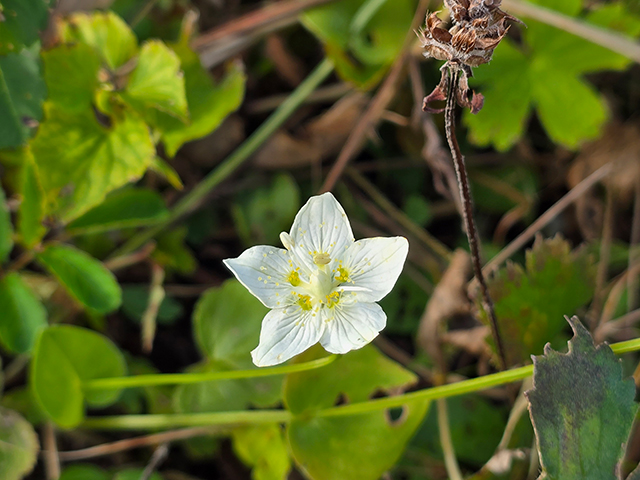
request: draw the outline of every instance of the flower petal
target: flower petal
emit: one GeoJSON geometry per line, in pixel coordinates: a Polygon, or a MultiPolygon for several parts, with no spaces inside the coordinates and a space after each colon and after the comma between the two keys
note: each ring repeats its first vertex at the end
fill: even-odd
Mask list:
{"type": "Polygon", "coordinates": [[[304,310],[296,305],[286,308],[280,308],[270,311],[263,320],[258,347],[251,352],[252,358],[255,365],[261,367],[275,365],[286,361],[317,343],[322,335],[324,327],[320,316],[313,310],[304,310]]]}
{"type": "Polygon", "coordinates": [[[326,314],[332,314],[334,316],[324,319],[325,329],[320,342],[325,349],[332,353],[343,354],[355,349],[358,349],[371,342],[386,325],[386,315],[380,306],[375,303],[349,303],[345,304],[341,304],[331,309],[325,309],[326,314]]]}
{"type": "Polygon", "coordinates": [[[359,240],[349,247],[342,258],[342,266],[348,273],[349,281],[343,284],[346,290],[353,289],[359,302],[375,302],[380,300],[389,293],[395,284],[403,268],[408,252],[408,241],[403,237],[397,237],[383,238],[379,237],[359,240]]]}
{"type": "Polygon", "coordinates": [[[267,246],[255,246],[245,251],[237,258],[223,260],[224,264],[228,267],[242,284],[268,308],[280,308],[292,304],[294,300],[291,294],[293,288],[288,279],[295,267],[291,261],[291,257],[286,250],[267,246]]]}
{"type": "Polygon", "coordinates": [[[309,271],[315,271],[315,266],[313,260],[313,256],[318,253],[327,253],[332,259],[336,256],[341,256],[348,246],[352,244],[354,240],[353,234],[347,217],[342,207],[331,193],[327,193],[312,197],[301,209],[296,216],[290,233],[295,246],[295,256],[301,259],[309,271]]]}

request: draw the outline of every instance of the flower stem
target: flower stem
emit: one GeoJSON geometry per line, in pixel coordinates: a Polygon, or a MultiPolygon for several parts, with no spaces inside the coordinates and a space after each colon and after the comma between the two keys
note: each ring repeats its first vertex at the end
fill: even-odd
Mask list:
{"type": "Polygon", "coordinates": [[[504,371],[507,367],[507,360],[495,313],[495,309],[482,270],[479,241],[478,235],[473,215],[473,208],[466,165],[455,134],[455,119],[456,93],[459,79],[457,67],[449,67],[447,95],[445,110],[445,130],[448,143],[450,148],[459,185],[465,228],[470,248],[475,277],[480,285],[484,306],[489,318],[492,335],[496,344],[498,356],[499,369],[504,371]]]}
{"type": "MultiPolygon", "coordinates": [[[[87,418],[81,426],[85,428],[116,430],[139,430],[216,425],[272,423],[289,423],[294,416],[287,410],[252,410],[252,411],[154,415],[130,415],[87,418]]],[[[350,416],[401,407],[415,401],[428,401],[462,395],[522,380],[533,374],[533,364],[522,367],[504,371],[456,383],[425,389],[396,396],[377,399],[334,407],[307,414],[317,417],[329,417],[350,416]]],[[[618,355],[640,350],[640,338],[614,344],[609,347],[618,355]]]]}
{"type": "Polygon", "coordinates": [[[243,163],[284,123],[313,91],[324,81],[333,70],[333,65],[331,61],[325,58],[314,70],[291,94],[257,130],[220,165],[206,176],[193,190],[186,195],[174,206],[165,220],[135,235],[116,251],[111,256],[119,256],[131,253],[146,243],[160,232],[180,218],[197,208],[210,192],[230,175],[243,163]]]}
{"type": "Polygon", "coordinates": [[[288,423],[293,416],[288,410],[251,410],[248,411],[183,414],[134,415],[95,417],[86,419],[80,426],[81,428],[115,430],[148,430],[209,425],[259,424],[266,423],[288,423]]]}
{"type": "Polygon", "coordinates": [[[310,370],[325,366],[333,362],[337,358],[336,354],[312,361],[270,368],[245,370],[239,370],[197,373],[167,374],[152,374],[122,377],[100,378],[86,381],[82,386],[83,390],[107,390],[136,387],[167,385],[192,384],[209,381],[253,378],[286,374],[310,370]]]}

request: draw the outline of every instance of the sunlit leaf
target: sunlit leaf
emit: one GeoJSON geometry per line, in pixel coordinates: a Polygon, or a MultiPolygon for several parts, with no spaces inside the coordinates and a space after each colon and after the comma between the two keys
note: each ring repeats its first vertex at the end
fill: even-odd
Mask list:
{"type": "Polygon", "coordinates": [[[84,13],[75,13],[60,25],[60,32],[62,40],[67,43],[74,43],[78,42],[91,46],[111,71],[121,66],[137,54],[137,41],[133,32],[121,18],[111,12],[95,12],[90,14],[84,13]]]}
{"type": "Polygon", "coordinates": [[[91,47],[81,43],[77,43],[70,45],[61,45],[41,53],[44,65],[44,76],[48,91],[48,100],[57,106],[66,110],[80,113],[91,109],[95,91],[98,87],[98,74],[100,67],[100,60],[91,47]]]}
{"type": "Polygon", "coordinates": [[[111,194],[100,204],[67,225],[67,233],[74,234],[94,233],[119,229],[151,225],[164,219],[169,213],[161,196],[154,191],[141,188],[126,188],[111,194]]]}
{"type": "Polygon", "coordinates": [[[37,49],[24,49],[19,53],[12,53],[0,57],[0,109],[3,113],[0,117],[0,148],[16,147],[24,144],[30,137],[34,128],[42,118],[42,103],[46,95],[46,88],[41,73],[40,61],[37,49]]]}
{"type": "MultiPolygon", "coordinates": [[[[590,301],[594,293],[595,269],[594,258],[582,250],[572,252],[567,241],[558,236],[553,239],[544,240],[539,236],[532,249],[526,253],[526,268],[516,264],[509,264],[488,280],[490,292],[495,304],[495,311],[506,352],[507,364],[512,365],[528,362],[531,354],[540,353],[547,342],[556,340],[565,326],[563,315],[576,313],[577,309],[590,301]]],[[[487,320],[483,310],[483,321],[487,320]]]]}
{"type": "Polygon", "coordinates": [[[31,424],[15,412],[4,408],[0,407],[0,477],[4,480],[20,480],[33,469],[38,458],[39,444],[37,436],[31,424]]]}
{"type": "Polygon", "coordinates": [[[569,342],[569,352],[563,355],[547,346],[543,355],[534,358],[534,388],[527,392],[531,417],[536,433],[542,468],[541,480],[617,480],[616,468],[623,454],[623,446],[628,437],[637,408],[634,401],[635,387],[632,379],[623,380],[621,364],[608,345],[594,346],[591,336],[576,316],[569,320],[575,336],[569,342]]]}
{"type": "Polygon", "coordinates": [[[187,101],[185,95],[185,81],[180,66],[180,60],[175,53],[160,41],[149,41],[141,47],[136,67],[131,73],[125,90],[122,97],[143,115],[149,109],[154,108],[186,121],[187,117],[187,101]]]}
{"type": "MultiPolygon", "coordinates": [[[[342,399],[349,403],[367,401],[374,393],[405,387],[416,381],[415,375],[380,354],[374,347],[370,345],[340,357],[331,364],[322,368],[288,375],[285,384],[285,402],[289,410],[297,416],[288,424],[287,436],[292,453],[298,466],[315,480],[379,479],[383,473],[395,464],[428,410],[429,402],[421,401],[410,402],[403,407],[401,415],[394,420],[393,412],[383,411],[339,417],[315,417],[305,413],[333,406],[342,399]]],[[[297,357],[297,361],[307,361],[322,355],[322,349],[313,348],[297,357]]]]}
{"type": "Polygon", "coordinates": [[[121,290],[113,274],[99,261],[82,251],[67,245],[51,245],[37,255],[37,259],[50,271],[74,298],[87,307],[101,313],[108,313],[120,307],[122,296],[121,290]]]}
{"type": "Polygon", "coordinates": [[[198,55],[186,45],[181,43],[171,47],[179,57],[184,74],[185,88],[189,114],[189,120],[185,123],[168,115],[158,114],[155,123],[162,135],[162,139],[168,156],[173,157],[181,146],[185,143],[205,136],[214,131],[228,115],[238,109],[242,102],[244,97],[246,79],[242,65],[236,62],[227,65],[226,72],[220,81],[215,83],[209,73],[202,67],[198,55]]]}
{"type": "Polygon", "coordinates": [[[30,46],[39,39],[39,32],[46,27],[49,12],[50,0],[2,0],[1,4],[2,8],[3,21],[0,25],[0,55],[19,52],[23,46],[30,46]]]}
{"type": "Polygon", "coordinates": [[[44,192],[39,177],[37,167],[30,149],[26,148],[25,153],[24,160],[20,168],[19,185],[20,193],[22,198],[18,212],[18,217],[17,226],[19,237],[18,241],[24,246],[28,248],[32,248],[42,239],[46,232],[46,229],[42,223],[45,215],[45,203],[44,192]]]}
{"type": "Polygon", "coordinates": [[[91,110],[76,114],[69,113],[51,104],[45,106],[47,120],[43,123],[31,145],[35,160],[39,168],[40,178],[48,199],[62,219],[68,221],[76,218],[103,201],[108,193],[141,177],[155,156],[155,149],[147,125],[137,116],[124,112],[121,118],[112,118],[108,126],[101,125],[91,110]]]}
{"type": "Polygon", "coordinates": [[[47,415],[61,427],[72,428],[78,425],[84,417],[84,401],[93,406],[106,406],[114,402],[120,394],[120,390],[107,390],[85,391],[82,385],[84,381],[100,378],[124,376],[126,369],[124,358],[116,346],[107,338],[91,330],[69,325],[56,325],[43,330],[37,341],[33,354],[29,379],[31,388],[38,403],[47,415]]]}
{"type": "Polygon", "coordinates": [[[0,342],[9,351],[15,353],[22,353],[29,352],[33,347],[39,331],[47,326],[47,312],[43,305],[17,273],[12,273],[0,279],[0,312],[2,312],[2,320],[0,324],[0,342]]]}
{"type": "Polygon", "coordinates": [[[257,480],[286,480],[291,467],[291,463],[281,426],[277,425],[256,425],[247,427],[235,428],[232,432],[232,439],[234,452],[245,464],[252,468],[252,479],[257,480]]]}

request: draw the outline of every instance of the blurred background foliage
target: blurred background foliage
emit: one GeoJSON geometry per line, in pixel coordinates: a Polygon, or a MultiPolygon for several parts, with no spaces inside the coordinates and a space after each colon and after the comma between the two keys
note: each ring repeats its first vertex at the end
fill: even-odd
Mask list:
{"type": "MultiPolygon", "coordinates": [[[[422,97],[439,81],[439,62],[424,59],[412,30],[421,26],[425,11],[443,8],[437,1],[385,0],[0,0],[0,351],[3,369],[0,379],[0,479],[125,480],[252,479],[379,479],[439,480],[447,478],[445,458],[452,447],[465,477],[481,479],[535,479],[538,465],[530,463],[534,430],[510,389],[500,388],[447,401],[451,444],[442,444],[441,410],[419,401],[393,411],[337,419],[299,416],[285,427],[275,424],[217,428],[201,426],[143,437],[126,446],[110,443],[132,435],[90,425],[99,415],[188,414],[285,407],[295,414],[481,375],[492,370],[493,347],[463,252],[457,265],[454,252],[467,249],[458,212],[458,194],[442,129],[443,118],[422,113],[422,97]],[[288,231],[298,209],[322,188],[332,189],[349,214],[356,236],[405,235],[411,242],[409,260],[394,290],[382,302],[389,324],[376,344],[344,356],[325,369],[281,376],[101,391],[85,388],[91,380],[128,374],[220,372],[253,368],[248,352],[257,344],[261,320],[267,310],[224,270],[221,261],[257,244],[279,245],[279,232],[288,231]],[[495,470],[498,453],[509,460],[495,470]],[[83,448],[106,443],[101,453],[83,448]]],[[[508,350],[509,367],[525,364],[549,342],[558,349],[570,337],[564,314],[581,314],[597,340],[619,341],[637,336],[640,259],[640,52],[640,4],[634,0],[505,0],[502,7],[527,23],[513,26],[489,65],[478,67],[470,84],[486,97],[480,114],[462,113],[458,134],[468,163],[485,258],[494,260],[490,287],[508,350]],[[532,224],[539,237],[504,255],[504,247],[532,224]],[[583,182],[598,186],[578,194],[570,208],[548,208],[583,182]]],[[[630,471],[640,457],[637,441],[627,454],[630,471]]],[[[310,349],[299,361],[320,358],[321,352],[310,349]]]]}

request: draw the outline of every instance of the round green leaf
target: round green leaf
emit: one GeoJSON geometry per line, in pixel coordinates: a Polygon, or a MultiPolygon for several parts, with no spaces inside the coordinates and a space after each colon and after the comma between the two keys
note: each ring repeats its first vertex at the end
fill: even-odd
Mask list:
{"type": "Polygon", "coordinates": [[[53,245],[48,247],[37,256],[38,260],[53,274],[74,298],[87,307],[101,313],[108,313],[118,308],[121,303],[122,293],[115,277],[102,263],[85,253],[75,248],[65,245],[53,245]]]}
{"type": "MultiPolygon", "coordinates": [[[[141,476],[143,472],[143,469],[125,469],[114,476],[113,480],[140,480],[141,476]]],[[[162,476],[156,472],[153,472],[148,478],[148,480],[163,480],[162,476]]]]}
{"type": "Polygon", "coordinates": [[[33,293],[17,273],[11,273],[0,280],[0,312],[2,312],[2,321],[0,321],[0,341],[7,350],[14,353],[24,353],[30,351],[33,347],[39,331],[47,326],[47,314],[46,310],[40,301],[33,293]]]}
{"type": "Polygon", "coordinates": [[[161,196],[154,191],[141,188],[126,188],[111,194],[99,205],[73,221],[67,227],[67,232],[73,234],[79,234],[94,233],[112,230],[152,225],[167,217],[168,211],[161,196]]]}
{"type": "Polygon", "coordinates": [[[75,427],[82,421],[84,414],[84,399],[92,406],[105,406],[111,404],[118,398],[120,391],[106,390],[83,392],[82,383],[92,379],[123,376],[126,370],[124,357],[115,345],[106,337],[90,330],[68,325],[57,325],[44,330],[36,342],[31,363],[30,382],[35,399],[52,420],[62,427],[69,428],[75,427]]]}
{"type": "Polygon", "coordinates": [[[36,462],[39,448],[38,438],[31,424],[14,411],[0,407],[0,477],[4,480],[19,480],[32,470],[36,462]]]}

